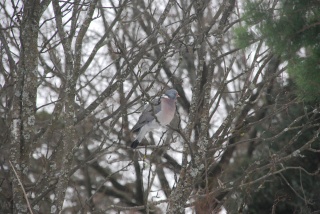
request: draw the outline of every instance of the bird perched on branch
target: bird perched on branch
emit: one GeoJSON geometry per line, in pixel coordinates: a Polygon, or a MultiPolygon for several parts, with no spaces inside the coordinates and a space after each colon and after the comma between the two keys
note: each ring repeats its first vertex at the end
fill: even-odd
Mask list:
{"type": "Polygon", "coordinates": [[[158,99],[148,104],[141,114],[138,121],[134,126],[131,131],[138,134],[136,138],[131,145],[131,148],[136,148],[141,141],[148,132],[158,128],[161,126],[165,126],[169,124],[172,120],[174,116],[176,109],[176,101],[178,96],[179,98],[178,92],[174,89],[169,89],[158,99]]]}

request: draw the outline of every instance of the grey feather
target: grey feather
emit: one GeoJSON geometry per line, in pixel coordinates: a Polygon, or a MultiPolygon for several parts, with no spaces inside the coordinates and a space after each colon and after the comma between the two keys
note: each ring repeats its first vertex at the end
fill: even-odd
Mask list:
{"type": "Polygon", "coordinates": [[[160,99],[155,99],[157,100],[153,100],[150,104],[148,104],[141,114],[138,121],[134,127],[132,128],[132,132],[136,133],[137,132],[141,129],[141,127],[155,119],[155,116],[161,109],[160,99]]]}
{"type": "Polygon", "coordinates": [[[177,97],[180,97],[175,89],[169,89],[158,99],[153,101],[149,104],[146,107],[142,112],[136,124],[132,129],[132,132],[137,133],[137,137],[136,138],[131,145],[131,148],[136,148],[148,132],[157,129],[161,126],[165,126],[169,124],[173,118],[176,110],[176,105],[175,105],[177,97]]]}

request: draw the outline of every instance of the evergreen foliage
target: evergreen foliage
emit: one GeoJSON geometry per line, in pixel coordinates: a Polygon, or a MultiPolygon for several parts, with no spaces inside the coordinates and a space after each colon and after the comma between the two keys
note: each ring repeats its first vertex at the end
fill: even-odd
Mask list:
{"type": "MultiPolygon", "coordinates": [[[[308,173],[317,172],[320,159],[319,155],[309,151],[305,151],[297,155],[297,157],[285,163],[284,168],[291,168],[262,181],[255,186],[251,186],[251,193],[247,194],[248,189],[245,190],[244,195],[246,196],[245,201],[247,205],[247,209],[248,213],[272,213],[272,208],[277,213],[311,213],[320,210],[320,202],[319,197],[320,191],[320,183],[319,176],[314,176],[308,173]]],[[[293,141],[292,140],[297,133],[296,130],[289,130],[280,138],[276,141],[268,141],[260,145],[257,149],[258,155],[268,155],[267,151],[272,151],[271,153],[279,154],[279,157],[283,157],[288,155],[308,142],[312,136],[312,133],[316,130],[312,128],[305,130],[305,131],[295,142],[284,151],[281,149],[283,145],[293,141]]],[[[283,120],[274,127],[275,130],[284,129],[294,120],[307,109],[312,107],[298,104],[289,108],[283,120]]],[[[265,174],[282,169],[281,167],[277,167],[266,170],[265,174]]],[[[318,140],[311,146],[315,149],[319,149],[320,145],[318,140]]],[[[309,121],[306,120],[301,120],[297,125],[305,126],[309,121]]],[[[275,135],[271,131],[265,130],[266,136],[271,137],[275,135]]],[[[279,158],[276,156],[270,157],[275,159],[279,158]]],[[[256,156],[257,160],[262,157],[256,156]]],[[[255,175],[258,177],[263,175],[255,175]]]]}
{"type": "Polygon", "coordinates": [[[288,72],[296,84],[298,89],[298,94],[301,99],[305,101],[314,101],[319,99],[320,95],[320,6],[319,0],[281,0],[275,3],[267,1],[263,1],[247,0],[245,8],[246,12],[244,18],[246,25],[236,30],[237,39],[236,44],[242,48],[252,40],[252,29],[257,32],[256,36],[264,40],[266,44],[277,54],[281,56],[283,60],[288,61],[288,72]]]}
{"type": "MultiPolygon", "coordinates": [[[[283,214],[300,213],[302,214],[313,213],[320,210],[320,183],[319,174],[312,174],[318,171],[320,159],[319,155],[310,151],[305,151],[300,153],[294,158],[280,165],[275,164],[274,166],[249,176],[251,182],[266,175],[283,169],[283,171],[261,180],[253,185],[245,186],[232,196],[234,198],[233,203],[229,202],[227,208],[231,213],[235,213],[242,209],[242,213],[253,214],[260,214],[279,213],[283,214]]],[[[239,177],[248,166],[259,162],[262,166],[261,160],[271,160],[275,162],[280,158],[285,157],[300,148],[313,137],[313,133],[319,128],[310,124],[314,122],[320,119],[318,114],[309,114],[315,120],[312,122],[307,118],[302,119],[297,122],[294,127],[304,127],[304,132],[294,140],[297,135],[297,130],[294,128],[285,132],[275,140],[273,138],[278,130],[284,130],[288,128],[291,123],[306,112],[312,112],[313,106],[307,106],[302,103],[297,104],[291,106],[285,111],[278,115],[277,118],[273,118],[274,122],[270,121],[256,127],[263,135],[262,137],[268,140],[258,143],[252,156],[238,156],[234,162],[233,170],[227,173],[230,180],[235,177],[239,177]],[[270,122],[272,126],[268,125],[270,122]]],[[[279,98],[280,105],[291,97],[294,99],[290,94],[292,83],[285,88],[288,93],[283,93],[279,98]]],[[[316,140],[312,145],[313,149],[320,150],[320,141],[316,140]]]]}

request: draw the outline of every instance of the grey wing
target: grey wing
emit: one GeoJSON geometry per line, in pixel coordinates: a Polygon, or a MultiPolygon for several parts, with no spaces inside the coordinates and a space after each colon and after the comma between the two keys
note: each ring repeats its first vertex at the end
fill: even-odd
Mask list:
{"type": "Polygon", "coordinates": [[[132,129],[132,132],[138,132],[141,128],[141,127],[150,122],[153,120],[154,120],[154,116],[161,110],[161,106],[159,102],[161,100],[153,100],[151,106],[149,103],[147,106],[143,111],[140,116],[138,121],[132,129]]]}

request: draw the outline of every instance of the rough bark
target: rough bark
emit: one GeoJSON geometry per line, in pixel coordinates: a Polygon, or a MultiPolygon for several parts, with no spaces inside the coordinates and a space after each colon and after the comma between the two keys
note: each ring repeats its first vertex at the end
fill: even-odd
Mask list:
{"type": "MultiPolygon", "coordinates": [[[[29,167],[29,160],[33,144],[34,134],[36,102],[37,89],[38,49],[37,44],[39,24],[40,18],[43,11],[39,0],[31,0],[25,2],[20,28],[20,57],[18,67],[14,75],[15,81],[14,94],[12,107],[11,139],[11,151],[10,159],[17,172],[17,176],[25,183],[29,180],[27,178],[29,167]]],[[[24,198],[22,189],[17,180],[18,178],[11,172],[13,195],[13,213],[27,213],[27,204],[24,198]]]]}

